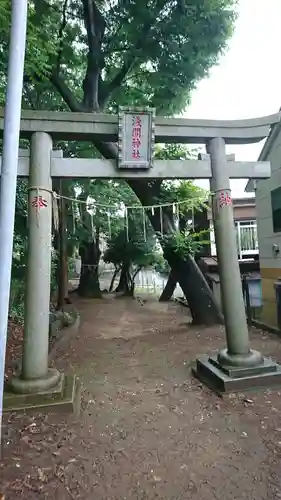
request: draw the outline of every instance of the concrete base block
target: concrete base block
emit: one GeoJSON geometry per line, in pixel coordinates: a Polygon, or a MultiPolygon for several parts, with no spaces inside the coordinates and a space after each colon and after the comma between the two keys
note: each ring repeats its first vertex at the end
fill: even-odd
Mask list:
{"type": "Polygon", "coordinates": [[[209,362],[213,364],[217,368],[222,371],[231,378],[242,378],[248,376],[260,375],[263,373],[271,373],[276,372],[276,364],[271,361],[273,360],[261,358],[263,360],[260,364],[253,366],[232,366],[221,363],[217,356],[209,356],[209,362]]]}
{"type": "Polygon", "coordinates": [[[78,378],[74,375],[61,375],[58,384],[52,388],[42,392],[25,394],[17,394],[8,388],[4,390],[3,409],[4,412],[25,411],[39,410],[46,411],[59,411],[79,414],[80,410],[81,396],[81,386],[78,378]]]}
{"type": "Polygon", "coordinates": [[[246,367],[231,367],[221,366],[218,361],[216,356],[202,356],[196,360],[196,366],[192,369],[193,375],[197,378],[211,389],[220,394],[232,392],[242,392],[248,390],[266,388],[276,386],[281,386],[281,365],[276,364],[270,359],[264,358],[262,363],[258,366],[250,368],[246,367]]]}

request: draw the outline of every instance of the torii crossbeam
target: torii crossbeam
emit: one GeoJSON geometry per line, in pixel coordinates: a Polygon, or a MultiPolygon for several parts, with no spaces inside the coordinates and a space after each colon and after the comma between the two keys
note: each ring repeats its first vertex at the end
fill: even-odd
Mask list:
{"type": "MultiPolygon", "coordinates": [[[[136,170],[124,170],[118,169],[114,160],[61,158],[53,150],[51,164],[51,178],[90,178],[113,179],[121,178],[126,179],[196,179],[211,179],[212,175],[210,158],[205,158],[201,160],[155,160],[152,168],[144,171],[136,170]]],[[[270,175],[270,164],[268,161],[262,162],[243,162],[227,161],[227,174],[230,179],[267,179],[270,175]]],[[[19,157],[18,172],[18,177],[28,177],[30,170],[30,157],[25,155],[24,157],[19,157]]],[[[0,158],[0,176],[1,174],[1,156],[0,158]]]]}
{"type": "MultiPolygon", "coordinates": [[[[268,136],[272,125],[280,121],[280,112],[272,115],[252,119],[234,120],[203,120],[180,118],[169,118],[158,116],[155,121],[155,142],[160,143],[199,144],[205,144],[209,140],[216,137],[224,138],[226,144],[248,144],[258,142],[268,136]]],[[[118,138],[118,115],[83,113],[41,111],[23,110],[21,121],[21,137],[29,139],[34,132],[49,132],[54,140],[69,140],[117,142],[118,138]]],[[[4,109],[0,109],[0,135],[3,131],[4,119],[4,109]]]]}

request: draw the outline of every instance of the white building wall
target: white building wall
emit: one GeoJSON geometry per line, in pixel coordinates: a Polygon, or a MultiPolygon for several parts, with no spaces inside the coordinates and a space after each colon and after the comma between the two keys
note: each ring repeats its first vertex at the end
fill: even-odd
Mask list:
{"type": "Polygon", "coordinates": [[[270,147],[267,154],[266,145],[261,155],[261,159],[270,161],[271,165],[271,177],[266,180],[261,180],[256,182],[256,193],[257,221],[259,248],[260,269],[262,280],[263,306],[262,318],[264,322],[275,326],[277,322],[276,307],[276,294],[274,285],[277,279],[281,278],[281,232],[274,233],[272,219],[271,191],[281,186],[281,127],[277,127],[280,129],[270,147]],[[280,248],[280,253],[274,252],[273,247],[275,245],[280,248]]]}

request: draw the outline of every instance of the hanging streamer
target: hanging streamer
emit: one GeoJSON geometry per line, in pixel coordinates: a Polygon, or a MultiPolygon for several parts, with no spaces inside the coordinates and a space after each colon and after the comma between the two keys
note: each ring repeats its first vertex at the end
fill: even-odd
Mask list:
{"type": "Polygon", "coordinates": [[[163,234],[163,213],[162,206],[160,206],[160,232],[162,236],[163,234]]]}
{"type": "MultiPolygon", "coordinates": [[[[132,209],[139,210],[143,208],[145,209],[149,209],[153,212],[161,207],[172,207],[175,203],[175,205],[179,205],[184,204],[188,208],[192,208],[195,202],[196,202],[202,205],[206,204],[207,207],[208,202],[205,198],[200,197],[196,198],[193,198],[192,201],[190,199],[173,202],[164,203],[160,204],[150,205],[143,206],[139,204],[137,205],[127,206],[127,210],[132,209]]],[[[85,202],[84,200],[80,200],[76,198],[67,197],[65,196],[57,195],[57,198],[63,198],[66,200],[72,201],[77,203],[84,204],[88,205],[91,209],[95,208],[116,210],[116,205],[112,205],[104,204],[93,202],[85,202]]]]}
{"type": "Polygon", "coordinates": [[[109,238],[111,238],[111,219],[110,212],[107,212],[108,222],[108,230],[109,238]]]}
{"type": "Polygon", "coordinates": [[[177,204],[176,207],[176,214],[177,224],[177,228],[179,231],[180,221],[179,206],[179,204],[177,204]]]}
{"type": "Polygon", "coordinates": [[[75,233],[76,227],[76,219],[77,217],[75,213],[74,205],[72,202],[71,207],[72,215],[73,229],[73,233],[75,233]]]}
{"type": "MultiPolygon", "coordinates": [[[[126,231],[126,238],[129,242],[129,210],[142,210],[143,226],[143,231],[145,242],[147,240],[146,214],[145,210],[150,210],[152,215],[155,216],[155,210],[159,209],[160,223],[160,233],[163,237],[164,226],[163,211],[163,207],[170,207],[173,213],[175,224],[179,231],[180,225],[180,205],[184,204],[186,210],[192,211],[192,229],[194,230],[195,225],[194,214],[194,204],[198,203],[203,207],[207,208],[211,204],[205,198],[200,197],[191,199],[173,202],[143,206],[139,204],[138,205],[126,206],[124,212],[124,228],[126,231]]],[[[94,202],[90,203],[84,200],[58,195],[55,193],[51,192],[52,196],[57,199],[64,199],[72,202],[86,205],[86,207],[93,209],[96,211],[100,209],[104,210],[107,214],[108,220],[108,227],[109,237],[112,236],[111,216],[112,212],[115,213],[117,209],[116,205],[101,204],[94,202]]],[[[37,194],[36,199],[39,200],[40,196],[40,190],[45,188],[41,188],[37,187],[32,187],[32,190],[36,190],[37,194]]],[[[36,212],[37,224],[39,224],[39,202],[36,205],[36,212]]],[[[74,206],[73,204],[73,213],[75,213],[74,206]]]]}
{"type": "Polygon", "coordinates": [[[128,243],[129,240],[129,230],[128,215],[128,211],[126,206],[125,211],[125,219],[126,235],[126,239],[128,243]]]}
{"type": "Polygon", "coordinates": [[[147,241],[146,226],[146,220],[145,218],[146,216],[144,207],[142,212],[143,220],[143,229],[144,239],[145,243],[147,241]]]}
{"type": "Polygon", "coordinates": [[[173,222],[176,227],[177,225],[176,209],[177,205],[174,203],[173,202],[172,208],[173,218],[173,222]]]}

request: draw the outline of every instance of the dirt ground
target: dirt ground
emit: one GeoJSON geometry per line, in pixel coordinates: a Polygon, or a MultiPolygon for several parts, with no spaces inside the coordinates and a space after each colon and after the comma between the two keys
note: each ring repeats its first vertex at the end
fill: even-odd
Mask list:
{"type": "MultiPolygon", "coordinates": [[[[1,493],[5,494],[5,500],[24,499],[143,500],[147,499],[188,500],[281,499],[280,459],[281,455],[281,389],[226,396],[222,400],[191,377],[190,364],[198,354],[209,352],[224,345],[223,328],[199,329],[189,327],[185,309],[175,304],[161,304],[152,300],[142,303],[137,300],[105,299],[101,301],[84,301],[76,299],[76,305],[82,314],[79,335],[68,339],[63,350],[57,350],[55,362],[57,368],[78,374],[83,385],[82,411],[79,419],[71,415],[58,414],[8,415],[4,417],[4,434],[1,469],[1,493]]],[[[281,362],[281,339],[254,329],[251,335],[252,345],[281,362]]]]}

